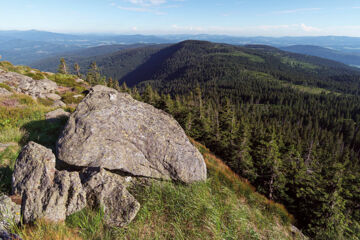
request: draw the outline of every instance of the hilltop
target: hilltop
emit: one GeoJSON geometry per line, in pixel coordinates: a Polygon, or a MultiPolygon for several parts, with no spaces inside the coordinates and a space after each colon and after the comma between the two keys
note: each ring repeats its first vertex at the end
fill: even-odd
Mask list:
{"type": "MultiPolygon", "coordinates": [[[[102,221],[103,215],[101,211],[86,209],[69,217],[65,223],[53,224],[40,220],[33,225],[26,225],[11,229],[25,239],[47,239],[52,238],[69,239],[121,239],[125,238],[136,239],[150,239],[154,238],[165,239],[171,238],[212,239],[232,238],[241,239],[303,239],[300,234],[291,224],[292,218],[282,206],[266,199],[265,197],[255,192],[253,187],[245,180],[241,178],[233,172],[224,163],[201,144],[194,142],[195,146],[199,149],[206,161],[209,176],[206,182],[188,186],[167,182],[145,185],[139,189],[133,189],[132,193],[138,198],[142,206],[136,219],[126,228],[108,228],[102,221]]],[[[46,97],[31,97],[25,93],[20,93],[16,87],[11,85],[12,80],[2,82],[1,87],[11,94],[2,95],[0,109],[2,127],[0,131],[1,147],[0,157],[1,185],[1,192],[8,193],[14,164],[20,149],[30,141],[34,141],[50,148],[54,149],[56,141],[66,123],[66,118],[61,118],[49,121],[45,119],[48,112],[60,107],[54,105],[55,101],[46,97]]],[[[66,106],[62,105],[63,110],[71,113],[84,96],[89,85],[72,75],[46,73],[23,66],[18,67],[2,61],[0,67],[6,73],[16,72],[27,80],[23,73],[37,82],[47,78],[57,84],[57,89],[52,91],[59,96],[66,106]]]]}

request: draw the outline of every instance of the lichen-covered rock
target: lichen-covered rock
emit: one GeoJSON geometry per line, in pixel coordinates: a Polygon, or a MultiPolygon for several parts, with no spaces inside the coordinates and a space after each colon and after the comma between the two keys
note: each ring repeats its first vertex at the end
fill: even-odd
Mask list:
{"type": "Polygon", "coordinates": [[[66,107],[66,104],[60,100],[58,100],[54,101],[54,103],[52,105],[52,107],[66,107]]]}
{"type": "Polygon", "coordinates": [[[12,182],[12,188],[13,194],[20,196],[22,200],[21,212],[23,216],[23,221],[26,223],[32,222],[39,218],[43,218],[52,221],[63,221],[69,215],[86,207],[86,195],[81,183],[78,172],[57,171],[55,168],[55,157],[51,150],[33,142],[31,142],[23,148],[16,162],[12,182]]]}
{"type": "Polygon", "coordinates": [[[13,224],[18,224],[20,221],[20,205],[18,205],[11,200],[11,198],[5,195],[1,195],[3,196],[0,196],[0,231],[3,230],[7,230],[13,224]]]}
{"type": "Polygon", "coordinates": [[[56,169],[55,168],[56,160],[54,155],[51,150],[34,142],[30,142],[25,146],[24,146],[16,161],[12,178],[12,192],[14,195],[18,195],[22,196],[24,191],[30,191],[34,189],[45,189],[53,184],[53,181],[55,174],[56,169]]]}
{"type": "Polygon", "coordinates": [[[13,72],[0,72],[0,83],[5,83],[9,85],[17,92],[29,95],[35,98],[46,98],[47,94],[55,92],[55,91],[58,87],[56,83],[52,81],[47,79],[37,80],[32,79],[31,77],[25,76],[21,74],[13,72]]]}
{"type": "Polygon", "coordinates": [[[61,108],[58,109],[54,110],[55,111],[48,112],[45,116],[45,117],[47,120],[60,118],[65,117],[69,117],[70,115],[71,114],[65,111],[61,108]]]}
{"type": "Polygon", "coordinates": [[[101,167],[112,170],[118,170],[132,175],[181,181],[187,183],[206,179],[206,166],[203,158],[199,151],[192,145],[180,125],[170,115],[147,104],[134,100],[130,95],[102,86],[95,86],[78,106],[75,112],[71,115],[63,133],[57,143],[57,154],[59,159],[70,165],[84,167],[101,167]]]}
{"type": "Polygon", "coordinates": [[[118,175],[108,172],[103,169],[87,169],[82,172],[81,176],[83,183],[83,185],[87,195],[87,200],[89,205],[95,207],[101,207],[105,213],[104,217],[106,222],[109,226],[122,227],[130,223],[135,217],[140,208],[140,204],[137,201],[126,189],[126,179],[118,175]]]}
{"type": "Polygon", "coordinates": [[[86,194],[82,187],[78,173],[72,173],[65,171],[57,171],[52,185],[42,189],[34,189],[29,191],[25,191],[24,193],[22,205],[22,211],[24,222],[32,222],[39,218],[43,218],[47,220],[56,222],[65,220],[67,216],[83,209],[86,205],[86,194]]]}

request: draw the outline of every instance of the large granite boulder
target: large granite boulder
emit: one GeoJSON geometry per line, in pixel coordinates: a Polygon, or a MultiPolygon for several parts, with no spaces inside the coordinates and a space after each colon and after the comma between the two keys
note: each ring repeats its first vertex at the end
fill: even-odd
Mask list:
{"type": "Polygon", "coordinates": [[[87,195],[87,199],[89,206],[103,208],[106,224],[110,226],[121,227],[125,226],[131,222],[135,217],[140,208],[140,205],[134,197],[127,191],[126,187],[128,183],[125,178],[113,173],[111,173],[103,169],[85,169],[81,175],[83,185],[87,195]]]}
{"type": "Polygon", "coordinates": [[[57,171],[55,168],[55,157],[51,150],[33,142],[31,142],[23,148],[16,162],[12,180],[12,193],[21,197],[22,201],[21,211],[24,223],[32,222],[39,218],[43,218],[50,221],[63,221],[69,215],[86,207],[86,194],[82,186],[78,172],[57,171]]]}
{"type": "Polygon", "coordinates": [[[171,179],[187,183],[206,179],[206,166],[203,158],[199,151],[192,145],[180,125],[170,115],[147,104],[134,100],[130,95],[102,86],[94,86],[78,106],[75,112],[71,115],[63,133],[57,143],[57,155],[60,160],[70,165],[81,167],[101,167],[111,170],[116,170],[129,175],[144,177],[158,178],[170,180],[171,179]]]}

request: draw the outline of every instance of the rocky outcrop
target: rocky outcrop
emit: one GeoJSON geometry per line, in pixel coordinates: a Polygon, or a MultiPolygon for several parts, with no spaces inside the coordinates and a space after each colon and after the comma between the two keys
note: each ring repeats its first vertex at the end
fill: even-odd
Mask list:
{"type": "Polygon", "coordinates": [[[1,196],[0,197],[0,232],[3,231],[8,230],[13,224],[17,225],[20,221],[20,205],[18,205],[12,201],[10,197],[3,195],[1,196]]]}
{"type": "Polygon", "coordinates": [[[51,150],[33,142],[31,142],[23,148],[16,162],[12,180],[12,194],[21,196],[22,200],[21,212],[25,223],[32,222],[39,218],[43,218],[50,221],[63,221],[69,215],[80,210],[86,206],[86,195],[81,183],[78,172],[57,171],[55,168],[55,157],[51,150]]]}
{"type": "Polygon", "coordinates": [[[60,108],[53,111],[49,112],[45,115],[45,117],[48,121],[49,120],[61,118],[65,117],[69,117],[70,115],[70,113],[63,110],[63,109],[60,108]]]}
{"type": "Polygon", "coordinates": [[[83,209],[87,205],[92,208],[103,208],[105,215],[105,220],[108,225],[113,226],[124,226],[131,222],[138,212],[140,205],[132,195],[126,189],[129,183],[128,179],[100,168],[92,169],[88,168],[80,172],[60,171],[56,170],[55,165],[55,157],[51,150],[31,141],[30,143],[23,148],[16,162],[12,182],[12,188],[13,194],[20,197],[21,201],[21,211],[24,223],[32,222],[39,218],[54,222],[63,221],[68,216],[83,209]]]}
{"type": "Polygon", "coordinates": [[[125,178],[102,169],[87,169],[81,173],[82,177],[83,183],[86,192],[89,205],[103,208],[105,215],[105,221],[109,226],[122,227],[130,223],[135,217],[140,208],[140,205],[134,197],[127,191],[126,187],[127,183],[125,178]]]}
{"type": "Polygon", "coordinates": [[[180,125],[170,115],[147,104],[134,100],[130,95],[102,86],[95,86],[78,106],[75,112],[71,115],[63,133],[57,143],[57,155],[59,159],[70,165],[81,167],[102,167],[107,169],[120,171],[129,175],[154,178],[171,179],[187,183],[206,179],[206,166],[203,158],[199,151],[191,144],[180,125]]]}
{"type": "Polygon", "coordinates": [[[50,80],[46,79],[39,80],[35,80],[29,77],[13,72],[0,72],[0,83],[5,83],[12,87],[15,91],[21,93],[29,95],[35,98],[47,98],[47,95],[52,96],[54,95],[49,95],[56,91],[58,87],[56,83],[50,80]]]}

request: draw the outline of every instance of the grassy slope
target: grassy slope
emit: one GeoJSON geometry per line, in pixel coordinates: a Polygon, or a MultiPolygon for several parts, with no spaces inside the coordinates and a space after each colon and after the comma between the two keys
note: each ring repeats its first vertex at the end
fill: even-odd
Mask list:
{"type": "MultiPolygon", "coordinates": [[[[114,228],[107,228],[103,224],[101,211],[86,209],[69,217],[65,223],[56,224],[48,223],[40,220],[31,226],[15,227],[14,231],[21,235],[24,239],[166,239],[294,239],[290,230],[290,224],[293,220],[283,206],[269,201],[263,196],[255,192],[253,187],[235,174],[219,159],[214,156],[203,146],[194,142],[205,158],[210,178],[206,182],[190,185],[179,185],[168,182],[155,182],[148,186],[144,186],[133,189],[133,193],[140,202],[142,206],[136,218],[128,227],[120,229],[114,228]]],[[[8,193],[10,189],[11,176],[15,160],[22,146],[32,140],[51,148],[54,144],[64,125],[66,120],[51,122],[45,121],[45,113],[54,109],[41,101],[35,101],[26,95],[13,95],[13,97],[0,99],[0,143],[12,143],[0,151],[0,192],[8,193]],[[4,102],[11,100],[17,102],[13,107],[4,106],[4,102]]],[[[63,81],[70,85],[73,77],[59,76],[63,81]]]]}

